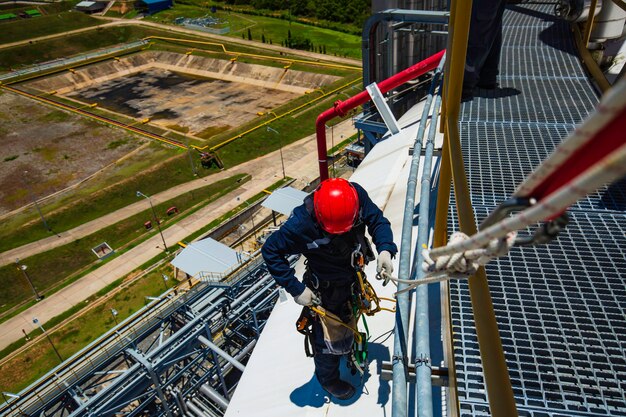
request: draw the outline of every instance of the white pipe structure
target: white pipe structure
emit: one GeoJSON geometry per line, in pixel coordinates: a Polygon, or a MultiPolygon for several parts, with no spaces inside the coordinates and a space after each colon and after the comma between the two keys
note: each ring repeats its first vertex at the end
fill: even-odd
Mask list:
{"type": "Polygon", "coordinates": [[[218,346],[203,336],[198,336],[198,341],[205,345],[234,366],[242,372],[246,371],[245,370],[245,366],[240,362],[236,359],[223,350],[218,346]]]}

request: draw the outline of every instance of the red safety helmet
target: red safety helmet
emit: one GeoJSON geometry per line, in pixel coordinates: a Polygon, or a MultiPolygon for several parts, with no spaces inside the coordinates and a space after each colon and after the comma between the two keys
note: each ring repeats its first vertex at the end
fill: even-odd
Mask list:
{"type": "Polygon", "coordinates": [[[333,234],[339,234],[347,232],[352,228],[358,213],[359,207],[359,203],[357,191],[351,183],[344,179],[340,178],[331,178],[322,182],[314,193],[314,207],[316,218],[321,227],[327,232],[333,234]]]}

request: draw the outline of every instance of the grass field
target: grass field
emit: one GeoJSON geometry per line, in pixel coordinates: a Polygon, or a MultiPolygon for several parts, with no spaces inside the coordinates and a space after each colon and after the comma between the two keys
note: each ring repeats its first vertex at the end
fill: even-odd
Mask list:
{"type": "Polygon", "coordinates": [[[13,47],[0,50],[0,71],[5,71],[35,64],[49,61],[119,44],[139,40],[151,35],[165,36],[170,34],[166,32],[135,26],[124,26],[122,27],[98,27],[93,30],[71,35],[35,42],[31,44],[13,47]]]}
{"type": "MultiPolygon", "coordinates": [[[[148,233],[142,225],[153,217],[150,208],[146,206],[146,210],[71,243],[21,260],[22,263],[28,265],[29,276],[40,293],[49,293],[63,283],[74,280],[89,268],[94,268],[101,264],[90,249],[106,241],[118,254],[137,244],[157,232],[155,228],[148,233]]],[[[224,195],[240,186],[245,175],[238,175],[189,192],[154,206],[155,211],[163,223],[161,227],[165,228],[171,223],[224,195]],[[180,213],[170,220],[167,219],[166,210],[172,206],[176,206],[180,213]]],[[[0,287],[5,288],[0,294],[0,313],[34,297],[31,290],[14,263],[0,267],[0,287]]],[[[135,194],[137,188],[126,188],[126,193],[132,195],[134,203],[138,200],[135,194]]],[[[106,260],[114,259],[115,254],[106,260]]]]}
{"type": "MultiPolygon", "coordinates": [[[[191,171],[186,153],[181,151],[163,150],[148,161],[141,161],[117,171],[114,175],[107,177],[105,181],[95,180],[71,195],[73,203],[66,200],[54,201],[49,204],[41,204],[40,207],[50,228],[57,233],[68,230],[137,201],[135,190],[141,190],[146,194],[151,195],[188,181],[194,178],[191,171]],[[156,169],[150,166],[158,162],[158,155],[163,155],[164,162],[156,169]],[[106,182],[113,184],[107,186],[106,182]]],[[[0,224],[0,251],[5,251],[50,236],[50,232],[43,228],[35,210],[29,210],[25,215],[8,218],[0,224]]],[[[197,172],[203,177],[216,171],[202,169],[197,172]]]]}
{"type": "Polygon", "coordinates": [[[29,19],[20,19],[16,21],[2,25],[2,43],[8,43],[20,41],[31,38],[39,37],[63,32],[98,25],[105,22],[80,12],[69,11],[56,14],[51,14],[29,19]]]}
{"type": "MultiPolygon", "coordinates": [[[[79,319],[73,320],[51,335],[53,341],[63,358],[69,357],[115,325],[110,309],[115,308],[118,312],[117,321],[120,322],[144,306],[146,296],[157,296],[165,290],[165,284],[161,277],[163,273],[173,277],[170,265],[160,267],[120,291],[112,298],[80,315],[79,319]]],[[[48,342],[44,340],[33,345],[0,367],[0,388],[5,391],[18,392],[24,388],[58,364],[58,359],[54,354],[48,342]]],[[[248,203],[252,203],[264,197],[266,193],[259,193],[224,215],[215,219],[202,229],[186,239],[190,241],[214,228],[236,213],[246,208],[248,203]]],[[[45,324],[48,329],[57,324],[86,307],[118,285],[115,284],[88,299],[86,303],[80,304],[73,309],[45,324]]],[[[23,339],[0,351],[0,359],[11,352],[24,345],[23,339]]],[[[267,188],[271,191],[281,187],[287,180],[282,179],[267,188]]],[[[29,334],[32,338],[39,334],[39,330],[34,330],[29,334]]]]}
{"type": "MultiPolygon", "coordinates": [[[[145,296],[159,296],[164,290],[164,283],[161,277],[162,272],[170,273],[170,268],[164,267],[152,272],[119,292],[115,296],[85,313],[65,326],[59,331],[51,334],[51,339],[62,357],[66,359],[116,325],[110,310],[114,308],[120,313],[117,317],[118,323],[145,306],[145,296]]],[[[42,339],[27,350],[0,367],[0,386],[3,391],[18,392],[26,387],[59,363],[58,359],[47,340],[42,339]]],[[[31,333],[33,337],[41,333],[38,329],[31,333]]],[[[90,302],[86,302],[80,307],[87,307],[90,302]]],[[[94,301],[97,297],[93,297],[88,301],[94,301]]]]}
{"type": "Polygon", "coordinates": [[[275,18],[242,14],[232,12],[218,11],[212,14],[205,8],[197,6],[182,4],[177,4],[171,9],[146,18],[150,20],[163,23],[172,23],[176,17],[201,17],[208,14],[228,22],[231,30],[226,36],[242,38],[248,39],[248,28],[254,41],[260,42],[264,38],[267,43],[279,45],[287,39],[289,31],[293,37],[298,36],[310,39],[318,52],[317,46],[324,45],[327,54],[348,57],[357,59],[361,58],[361,40],[359,36],[338,32],[331,30],[275,18]]]}

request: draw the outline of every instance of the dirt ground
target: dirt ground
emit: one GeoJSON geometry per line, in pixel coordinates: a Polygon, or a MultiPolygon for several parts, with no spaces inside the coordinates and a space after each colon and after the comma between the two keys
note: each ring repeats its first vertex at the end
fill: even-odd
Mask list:
{"type": "Polygon", "coordinates": [[[159,68],[151,68],[143,72],[111,79],[91,88],[72,92],[69,96],[87,103],[97,103],[102,107],[140,119],[149,118],[151,123],[196,135],[210,128],[226,129],[240,125],[256,117],[259,111],[266,112],[296,97],[294,93],[260,87],[252,89],[249,85],[217,79],[197,78],[159,68]]]}
{"type": "Polygon", "coordinates": [[[0,215],[33,201],[29,191],[38,199],[72,185],[117,160],[139,146],[144,142],[119,129],[112,128],[70,113],[52,108],[12,93],[0,92],[0,215]]]}
{"type": "Polygon", "coordinates": [[[306,92],[334,82],[338,77],[325,74],[313,73],[225,60],[160,51],[149,51],[113,60],[108,60],[25,83],[33,91],[46,92],[55,91],[57,96],[65,96],[87,104],[97,103],[99,107],[142,120],[148,118],[150,123],[205,139],[222,131],[239,126],[257,117],[259,112],[268,112],[306,92]]]}

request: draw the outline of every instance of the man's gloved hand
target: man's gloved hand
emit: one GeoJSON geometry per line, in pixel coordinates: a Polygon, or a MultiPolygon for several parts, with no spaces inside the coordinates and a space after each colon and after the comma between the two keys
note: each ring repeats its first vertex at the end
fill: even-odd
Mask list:
{"type": "Polygon", "coordinates": [[[298,304],[304,306],[309,306],[316,305],[320,304],[320,300],[315,293],[306,286],[304,290],[299,296],[294,297],[294,301],[298,304]]]}
{"type": "Polygon", "coordinates": [[[389,276],[391,276],[393,269],[391,254],[389,251],[383,251],[379,253],[377,260],[377,278],[381,279],[385,279],[385,285],[387,282],[389,276]]]}

